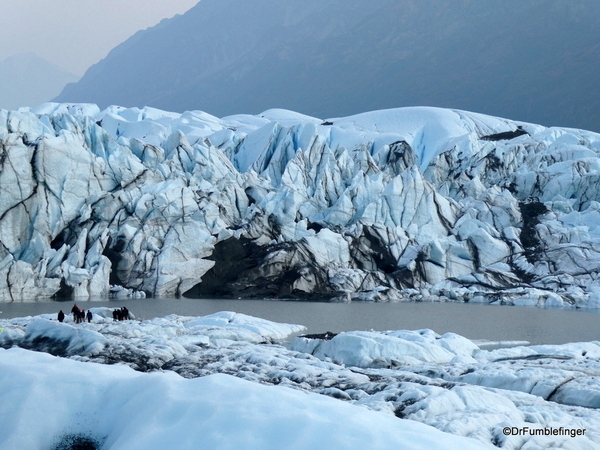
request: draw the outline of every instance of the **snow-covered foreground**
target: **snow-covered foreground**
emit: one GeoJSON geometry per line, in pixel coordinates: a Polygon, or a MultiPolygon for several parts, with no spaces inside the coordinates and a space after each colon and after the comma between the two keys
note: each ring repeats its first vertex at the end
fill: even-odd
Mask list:
{"type": "Polygon", "coordinates": [[[277,342],[302,330],[302,326],[276,323],[227,311],[203,317],[170,316],[144,321],[113,322],[110,308],[91,308],[96,319],[91,323],[56,322],[51,315],[0,320],[0,397],[5,406],[0,413],[0,448],[55,449],[58,442],[93,441],[102,449],[224,448],[471,449],[499,447],[506,449],[562,448],[567,449],[600,449],[600,342],[505,348],[487,351],[465,338],[449,332],[441,336],[430,330],[375,332],[358,331],[326,336],[296,337],[289,350],[277,342]]]}
{"type": "Polygon", "coordinates": [[[296,449],[313,450],[317,448],[346,449],[482,449],[487,447],[473,440],[449,435],[415,422],[398,420],[391,416],[357,407],[316,394],[301,392],[284,387],[269,387],[220,374],[188,380],[171,373],[140,374],[126,367],[79,363],[18,349],[0,350],[1,399],[4,405],[11,405],[0,412],[0,446],[22,450],[47,448],[69,436],[84,436],[99,443],[98,448],[115,450],[214,449],[296,449]]]}

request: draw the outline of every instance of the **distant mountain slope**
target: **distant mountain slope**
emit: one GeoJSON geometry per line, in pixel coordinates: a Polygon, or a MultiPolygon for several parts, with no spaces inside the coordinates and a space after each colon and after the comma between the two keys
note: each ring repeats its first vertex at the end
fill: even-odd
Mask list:
{"type": "Polygon", "coordinates": [[[0,109],[15,109],[25,106],[36,106],[53,98],[63,89],[66,84],[77,81],[79,77],[53,64],[34,54],[29,53],[16,55],[0,61],[0,109]]]}
{"type": "Polygon", "coordinates": [[[600,1],[525,0],[518,2],[500,2],[492,0],[371,0],[331,0],[325,3],[314,0],[203,0],[184,15],[162,22],[153,28],[138,33],[89,70],[78,83],[67,86],[55,100],[63,102],[93,102],[101,105],[151,106],[176,111],[201,109],[219,116],[242,112],[255,113],[278,106],[322,118],[348,115],[362,111],[401,106],[424,105],[458,108],[538,123],[600,130],[600,92],[596,81],[600,66],[600,1]]]}

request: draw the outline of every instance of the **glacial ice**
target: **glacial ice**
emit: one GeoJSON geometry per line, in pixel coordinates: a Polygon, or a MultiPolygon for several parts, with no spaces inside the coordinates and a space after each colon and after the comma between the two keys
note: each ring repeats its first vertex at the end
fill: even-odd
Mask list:
{"type": "Polygon", "coordinates": [[[320,447],[342,449],[370,448],[378,450],[403,448],[418,449],[428,448],[477,450],[489,447],[472,439],[449,435],[415,421],[400,421],[390,416],[315,394],[307,394],[284,387],[260,385],[227,375],[217,374],[192,380],[186,380],[172,373],[139,374],[126,367],[85,364],[16,349],[0,350],[0,396],[5,404],[14,405],[0,412],[0,444],[3,448],[36,449],[75,441],[93,443],[95,448],[137,450],[169,449],[178,450],[196,449],[200,446],[212,449],[312,449],[320,447]]]}
{"type": "Polygon", "coordinates": [[[332,448],[505,448],[600,449],[600,393],[599,374],[600,342],[508,347],[487,351],[462,336],[450,333],[439,335],[431,330],[372,332],[356,331],[321,337],[296,337],[290,350],[280,343],[305,327],[278,323],[231,312],[222,312],[203,317],[170,316],[148,320],[112,321],[111,308],[91,308],[95,319],[90,323],[74,324],[70,315],[60,324],[50,315],[0,320],[0,394],[2,404],[11,406],[0,411],[0,448],[41,448],[66,437],[88,438],[107,448],[163,448],[167,439],[171,449],[197,448],[198,442],[211,442],[210,448],[313,448],[331,443],[332,448]],[[503,435],[504,427],[586,429],[583,436],[503,435]]]}
{"type": "Polygon", "coordinates": [[[600,270],[599,135],[581,130],[545,127],[456,110],[419,107],[378,111],[324,121],[285,110],[270,110],[256,116],[238,115],[219,119],[201,111],[174,113],[148,108],[110,107],[102,111],[94,104],[49,104],[0,113],[0,301],[22,301],[55,296],[80,299],[111,296],[225,295],[235,297],[323,296],[348,300],[450,300],[544,306],[593,307],[600,305],[598,274],[600,270]]]}

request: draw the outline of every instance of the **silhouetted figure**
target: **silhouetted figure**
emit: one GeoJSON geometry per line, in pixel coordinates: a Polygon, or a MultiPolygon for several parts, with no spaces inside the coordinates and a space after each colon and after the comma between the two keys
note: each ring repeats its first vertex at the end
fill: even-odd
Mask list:
{"type": "Polygon", "coordinates": [[[114,309],[112,313],[113,315],[113,320],[116,321],[120,320],[119,317],[119,311],[118,309],[114,309]]]}
{"type": "Polygon", "coordinates": [[[91,322],[93,316],[91,311],[89,309],[87,312],[87,317],[86,315],[88,322],[88,323],[92,323],[91,322]]]}
{"type": "Polygon", "coordinates": [[[129,312],[127,308],[126,307],[122,307],[121,312],[122,310],[122,320],[129,320],[129,312]]]}
{"type": "Polygon", "coordinates": [[[77,323],[77,319],[79,311],[79,309],[76,303],[75,303],[71,310],[71,312],[73,315],[73,321],[77,323]]]}
{"type": "Polygon", "coordinates": [[[65,315],[61,309],[58,314],[58,320],[59,322],[63,322],[65,318],[65,315]]]}

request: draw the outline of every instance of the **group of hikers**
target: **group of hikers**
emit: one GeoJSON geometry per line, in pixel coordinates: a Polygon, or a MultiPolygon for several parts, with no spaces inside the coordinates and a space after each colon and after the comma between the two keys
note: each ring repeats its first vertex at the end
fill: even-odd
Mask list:
{"type": "Polygon", "coordinates": [[[78,307],[76,303],[71,310],[72,315],[73,313],[73,319],[75,323],[81,323],[85,322],[86,317],[87,319],[89,324],[91,321],[93,316],[90,310],[87,311],[87,315],[85,310],[78,307]]]}
{"type": "Polygon", "coordinates": [[[122,308],[113,310],[113,320],[116,321],[128,320],[130,319],[129,314],[129,312],[127,308],[123,306],[122,308]]]}
{"type": "MultiPolygon", "coordinates": [[[[88,323],[91,323],[93,316],[92,312],[88,309],[87,311],[78,307],[75,303],[70,312],[73,314],[73,321],[76,323],[83,323],[87,319],[88,323]]],[[[115,321],[130,320],[129,310],[125,306],[113,310],[113,320],[115,321]]],[[[65,320],[65,316],[64,311],[60,310],[57,317],[59,322],[63,322],[65,320]]]]}
{"type": "MultiPolygon", "coordinates": [[[[75,303],[71,311],[73,315],[73,321],[76,323],[83,323],[87,319],[88,322],[91,322],[93,315],[91,311],[87,310],[81,309],[75,303]]],[[[65,319],[65,314],[61,309],[58,314],[57,318],[59,322],[63,322],[65,319]]]]}

